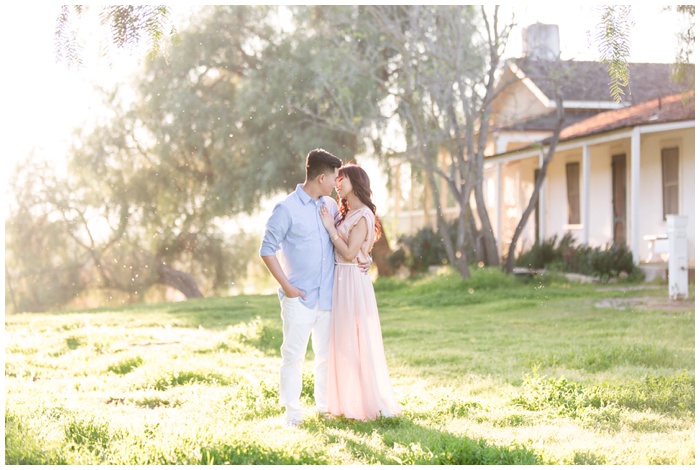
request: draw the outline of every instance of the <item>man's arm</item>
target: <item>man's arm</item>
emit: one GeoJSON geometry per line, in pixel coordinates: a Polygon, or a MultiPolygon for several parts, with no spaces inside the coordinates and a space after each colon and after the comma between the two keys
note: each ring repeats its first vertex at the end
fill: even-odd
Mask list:
{"type": "Polygon", "coordinates": [[[289,282],[276,256],[272,255],[265,256],[260,256],[270,272],[280,285],[284,291],[286,296],[290,298],[302,297],[302,299],[306,300],[305,294],[298,288],[289,282]]]}
{"type": "Polygon", "coordinates": [[[277,204],[266,224],[266,228],[259,253],[266,267],[277,281],[287,297],[293,298],[301,296],[305,300],[305,294],[295,286],[291,284],[286,276],[276,255],[291,225],[291,216],[286,208],[281,204],[277,204]]]}

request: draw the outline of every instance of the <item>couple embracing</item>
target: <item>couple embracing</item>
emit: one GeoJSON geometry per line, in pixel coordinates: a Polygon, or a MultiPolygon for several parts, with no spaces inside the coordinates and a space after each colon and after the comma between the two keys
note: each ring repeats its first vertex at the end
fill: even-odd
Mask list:
{"type": "Polygon", "coordinates": [[[267,222],[259,254],[270,272],[280,285],[279,293],[283,326],[282,363],[280,369],[280,405],[285,407],[285,423],[296,428],[303,419],[303,410],[300,404],[302,385],[302,367],[310,335],[315,358],[314,393],[317,411],[323,415],[338,416],[359,420],[365,420],[398,415],[401,411],[392,391],[383,345],[375,293],[368,273],[371,262],[370,252],[381,231],[366,172],[355,164],[343,165],[341,159],[322,149],[314,149],[306,157],[306,182],[297,185],[296,190],[275,206],[267,222]],[[335,187],[338,197],[338,203],[330,195],[335,187]],[[281,263],[275,254],[281,252],[281,263]]]}

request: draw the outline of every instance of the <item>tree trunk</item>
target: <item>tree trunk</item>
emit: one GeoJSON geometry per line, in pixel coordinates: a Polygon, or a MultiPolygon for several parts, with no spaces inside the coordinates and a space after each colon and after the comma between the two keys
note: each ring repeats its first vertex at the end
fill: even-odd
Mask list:
{"type": "Polygon", "coordinates": [[[389,277],[395,274],[394,270],[388,260],[388,257],[391,253],[391,249],[388,243],[388,240],[384,231],[383,225],[381,228],[381,236],[375,243],[372,250],[372,258],[378,269],[378,275],[382,277],[389,277]]]}
{"type": "MultiPolygon", "coordinates": [[[[443,238],[443,243],[446,249],[450,263],[460,274],[462,280],[466,280],[470,278],[470,272],[468,262],[468,257],[464,246],[455,246],[450,235],[448,226],[441,209],[440,195],[435,178],[435,173],[432,166],[432,160],[428,157],[424,157],[427,174],[436,213],[438,232],[443,238]]],[[[457,233],[457,240],[465,240],[466,234],[464,233],[457,233]]],[[[465,217],[463,207],[460,211],[459,217],[465,217]]],[[[460,231],[465,230],[462,225],[460,231]]]]}
{"type": "Polygon", "coordinates": [[[483,196],[482,185],[478,183],[474,189],[477,211],[482,227],[481,232],[485,257],[484,261],[487,266],[496,266],[500,264],[500,257],[498,251],[496,240],[483,196]]]}
{"type": "Polygon", "coordinates": [[[508,251],[508,255],[503,269],[506,273],[511,274],[514,266],[515,251],[518,240],[527,222],[537,203],[539,197],[539,193],[547,172],[548,166],[555,153],[564,120],[564,112],[561,94],[557,91],[556,98],[558,118],[553,135],[551,138],[547,155],[544,159],[532,194],[529,201],[528,205],[522,215],[520,220],[517,225],[508,251]]]}
{"type": "Polygon", "coordinates": [[[203,297],[193,276],[189,274],[175,269],[161,262],[158,269],[159,281],[176,289],[184,294],[188,299],[193,298],[199,298],[203,297]]]}
{"type": "Polygon", "coordinates": [[[18,309],[17,306],[14,289],[12,283],[12,278],[9,272],[8,273],[7,264],[5,267],[5,274],[6,284],[9,289],[13,306],[14,307],[13,312],[17,312],[18,309]]]}

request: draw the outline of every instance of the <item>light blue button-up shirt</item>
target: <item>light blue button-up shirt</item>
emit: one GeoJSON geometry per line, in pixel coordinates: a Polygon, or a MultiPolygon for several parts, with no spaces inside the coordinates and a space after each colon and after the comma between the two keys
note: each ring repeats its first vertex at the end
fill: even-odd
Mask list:
{"type": "MultiPolygon", "coordinates": [[[[277,251],[281,250],[280,262],[283,270],[290,282],[304,292],[306,300],[299,298],[303,305],[313,309],[318,303],[321,310],[331,310],[334,269],[334,248],[329,235],[322,223],[320,215],[320,206],[325,205],[333,216],[337,217],[338,209],[337,202],[330,197],[324,196],[315,201],[298,184],[296,190],[275,206],[267,223],[260,250],[260,256],[276,255],[277,251]]],[[[280,287],[279,292],[280,299],[284,297],[284,292],[280,287]]]]}

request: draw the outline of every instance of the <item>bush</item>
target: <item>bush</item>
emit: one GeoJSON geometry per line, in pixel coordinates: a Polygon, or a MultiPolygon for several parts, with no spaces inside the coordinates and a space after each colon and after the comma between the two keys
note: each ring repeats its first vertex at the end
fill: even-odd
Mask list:
{"type": "Polygon", "coordinates": [[[447,255],[443,241],[439,234],[428,227],[420,230],[411,236],[402,237],[401,242],[407,247],[410,254],[408,265],[412,272],[422,272],[427,271],[428,267],[432,265],[442,265],[447,263],[447,255]]]}
{"type": "MultiPolygon", "coordinates": [[[[405,235],[399,238],[399,243],[403,246],[390,255],[392,266],[396,269],[402,265],[408,266],[412,274],[426,272],[430,266],[448,265],[449,261],[443,238],[439,231],[429,227],[425,227],[412,235],[405,235]]],[[[449,223],[448,229],[450,237],[454,243],[457,237],[457,219],[449,223]]],[[[468,248],[466,255],[470,263],[476,261],[474,249],[468,248]]]]}
{"type": "Polygon", "coordinates": [[[521,254],[516,260],[515,265],[521,267],[527,267],[533,269],[544,269],[554,262],[561,259],[561,255],[557,251],[556,246],[556,235],[542,243],[536,242],[530,250],[521,254]]]}
{"type": "Polygon", "coordinates": [[[387,256],[387,261],[394,272],[395,272],[401,267],[407,265],[408,257],[406,250],[402,247],[400,247],[387,256]]]}
{"type": "Polygon", "coordinates": [[[557,235],[543,242],[534,244],[531,249],[521,254],[516,260],[515,265],[535,269],[550,269],[595,276],[605,281],[611,278],[617,277],[624,272],[632,279],[638,278],[641,274],[639,268],[634,263],[631,251],[623,244],[614,244],[603,247],[591,247],[583,245],[575,245],[572,234],[568,233],[557,244],[557,235]]]}
{"type": "Polygon", "coordinates": [[[635,274],[638,269],[634,264],[632,253],[624,245],[614,244],[604,249],[597,248],[593,249],[589,256],[590,264],[593,274],[603,279],[607,279],[612,277],[616,277],[622,272],[629,274],[635,274]]]}

